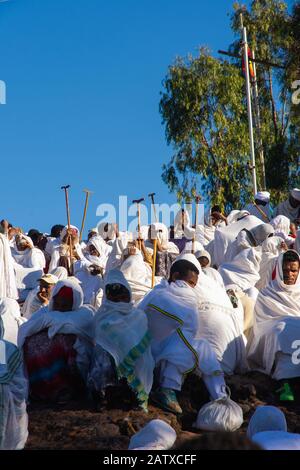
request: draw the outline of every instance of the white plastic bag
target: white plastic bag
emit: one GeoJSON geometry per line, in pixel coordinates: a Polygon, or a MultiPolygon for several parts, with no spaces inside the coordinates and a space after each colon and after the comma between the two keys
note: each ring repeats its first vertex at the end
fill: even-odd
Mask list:
{"type": "Polygon", "coordinates": [[[243,423],[243,412],[240,406],[228,397],[209,402],[209,403],[202,407],[199,412],[196,423],[193,426],[199,429],[210,431],[226,431],[233,432],[240,428],[243,423]]]}

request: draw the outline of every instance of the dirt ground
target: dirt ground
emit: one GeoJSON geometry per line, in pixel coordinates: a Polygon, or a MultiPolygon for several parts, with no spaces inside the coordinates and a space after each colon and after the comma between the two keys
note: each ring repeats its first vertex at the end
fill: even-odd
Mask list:
{"type": "MultiPolygon", "coordinates": [[[[165,420],[176,430],[178,437],[177,444],[196,435],[200,436],[204,433],[193,428],[199,408],[208,401],[208,396],[205,388],[199,378],[191,376],[186,381],[182,391],[179,395],[179,401],[184,411],[183,416],[179,418],[172,414],[163,411],[150,404],[148,414],[132,408],[132,401],[126,390],[119,389],[110,391],[109,399],[100,406],[91,401],[72,402],[65,405],[48,407],[38,404],[31,404],[29,408],[29,438],[25,449],[38,450],[58,450],[62,449],[75,450],[127,450],[130,437],[152,419],[159,418],[165,420]]],[[[300,433],[300,399],[285,407],[279,405],[275,392],[279,385],[266,376],[252,371],[244,376],[236,375],[225,379],[231,390],[232,398],[242,407],[244,414],[244,423],[239,432],[244,434],[249,420],[257,406],[266,404],[278,406],[286,415],[289,431],[300,433]]]]}

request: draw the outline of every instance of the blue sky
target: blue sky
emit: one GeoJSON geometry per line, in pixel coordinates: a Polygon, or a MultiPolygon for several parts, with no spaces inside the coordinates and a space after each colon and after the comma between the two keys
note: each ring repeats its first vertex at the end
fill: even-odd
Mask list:
{"type": "Polygon", "coordinates": [[[223,0],[206,1],[192,0],[12,0],[0,4],[0,79],[7,83],[7,105],[0,105],[0,150],[2,174],[0,190],[0,218],[4,217],[27,230],[33,227],[47,232],[54,223],[66,223],[64,197],[60,188],[64,183],[72,186],[70,195],[72,223],[80,225],[84,201],[83,189],[87,188],[94,191],[89,209],[87,228],[97,224],[96,209],[101,202],[117,204],[119,195],[128,195],[128,200],[144,196],[153,191],[157,193],[157,202],[173,203],[174,199],[161,179],[161,166],[168,161],[173,150],[167,146],[158,108],[162,83],[169,66],[177,55],[196,54],[198,45],[208,45],[215,54],[219,48],[225,49],[233,39],[227,14],[232,11],[233,1],[223,0]]]}

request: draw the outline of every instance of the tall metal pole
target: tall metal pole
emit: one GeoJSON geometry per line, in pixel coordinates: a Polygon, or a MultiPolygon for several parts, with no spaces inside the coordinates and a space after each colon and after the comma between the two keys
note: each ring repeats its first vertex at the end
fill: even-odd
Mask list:
{"type": "MultiPolygon", "coordinates": [[[[251,166],[253,185],[253,194],[255,195],[257,192],[256,167],[255,169],[255,152],[253,132],[252,112],[251,97],[251,90],[249,70],[248,48],[247,37],[247,32],[246,27],[242,26],[243,38],[244,64],[245,63],[246,88],[247,102],[248,118],[249,132],[250,144],[251,162],[251,166]]],[[[241,16],[241,24],[242,22],[242,14],[241,16]]]]}
{"type": "MultiPolygon", "coordinates": [[[[261,168],[262,175],[261,176],[262,188],[265,192],[266,188],[266,178],[265,167],[264,154],[262,138],[261,133],[261,124],[260,115],[259,100],[258,87],[257,80],[256,65],[255,61],[253,61],[253,69],[254,77],[253,84],[255,112],[256,122],[257,134],[258,140],[257,145],[258,149],[261,168]]],[[[253,50],[252,53],[253,59],[255,59],[255,53],[253,50]]]]}

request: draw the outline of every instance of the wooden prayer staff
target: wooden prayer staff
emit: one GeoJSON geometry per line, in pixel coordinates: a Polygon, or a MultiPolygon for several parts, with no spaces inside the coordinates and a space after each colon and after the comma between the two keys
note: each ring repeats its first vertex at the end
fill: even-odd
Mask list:
{"type": "Polygon", "coordinates": [[[201,197],[200,196],[196,196],[195,201],[196,201],[195,224],[195,230],[193,238],[192,247],[192,253],[195,254],[195,248],[196,234],[198,223],[198,206],[201,199],[201,197]]]}
{"type": "Polygon", "coordinates": [[[156,224],[158,221],[156,211],[154,199],[154,197],[156,193],[151,193],[147,196],[151,198],[152,205],[155,219],[156,224]]]}
{"type": "Polygon", "coordinates": [[[270,219],[269,218],[263,210],[264,209],[262,209],[254,202],[253,204],[264,218],[267,221],[265,222],[270,222],[270,219]]]}
{"type": "Polygon", "coordinates": [[[92,192],[86,189],[82,192],[85,192],[86,193],[86,197],[84,210],[82,222],[80,233],[80,242],[82,241],[83,233],[85,225],[86,218],[88,206],[89,200],[89,198],[92,193],[92,192]]]}
{"type": "Polygon", "coordinates": [[[155,277],[156,267],[157,249],[157,240],[156,237],[153,241],[153,257],[152,274],[152,288],[154,287],[155,283],[155,277]]]}
{"type": "Polygon", "coordinates": [[[65,191],[66,209],[67,215],[68,231],[67,244],[69,245],[70,251],[69,255],[70,257],[70,271],[72,274],[73,260],[73,254],[72,237],[70,233],[71,228],[70,219],[70,215],[69,196],[69,191],[70,185],[65,185],[67,186],[62,186],[61,189],[65,191]]]}

